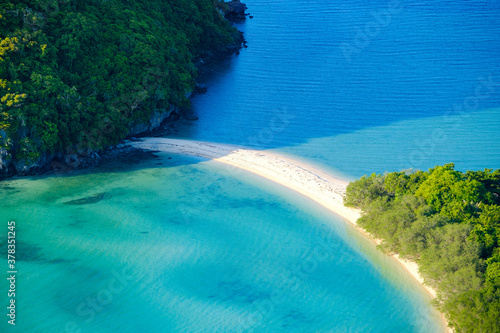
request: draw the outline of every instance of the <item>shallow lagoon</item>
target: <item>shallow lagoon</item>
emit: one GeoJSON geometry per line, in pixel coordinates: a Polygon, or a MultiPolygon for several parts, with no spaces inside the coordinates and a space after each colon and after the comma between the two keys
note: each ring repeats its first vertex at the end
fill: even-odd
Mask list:
{"type": "Polygon", "coordinates": [[[346,223],[313,202],[256,176],[242,172],[230,171],[219,163],[172,155],[163,155],[158,158],[132,167],[116,164],[100,172],[7,181],[1,185],[11,188],[1,192],[1,218],[17,220],[18,256],[18,329],[27,332],[43,331],[64,332],[66,328],[78,327],[84,332],[135,332],[139,330],[150,332],[234,332],[246,329],[258,332],[279,331],[373,331],[437,332],[440,328],[439,316],[428,304],[428,296],[395,261],[377,251],[374,245],[346,223]],[[102,200],[78,205],[65,203],[92,196],[105,192],[102,200]]]}

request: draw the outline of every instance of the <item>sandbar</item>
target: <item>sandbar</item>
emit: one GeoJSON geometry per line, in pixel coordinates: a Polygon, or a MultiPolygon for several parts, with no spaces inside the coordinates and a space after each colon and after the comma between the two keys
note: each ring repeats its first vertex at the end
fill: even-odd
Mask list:
{"type": "MultiPolygon", "coordinates": [[[[354,225],[360,231],[378,244],[380,240],[373,237],[356,224],[362,213],[360,210],[344,206],[343,199],[349,182],[321,171],[313,166],[276,153],[260,150],[254,150],[239,146],[201,141],[182,139],[160,138],[143,138],[131,143],[133,147],[142,149],[187,155],[193,155],[213,160],[248,171],[273,181],[300,193],[325,207],[354,225]]],[[[418,265],[414,262],[403,259],[396,254],[391,255],[418,281],[433,299],[437,296],[436,290],[426,284],[419,272],[418,265]]]]}

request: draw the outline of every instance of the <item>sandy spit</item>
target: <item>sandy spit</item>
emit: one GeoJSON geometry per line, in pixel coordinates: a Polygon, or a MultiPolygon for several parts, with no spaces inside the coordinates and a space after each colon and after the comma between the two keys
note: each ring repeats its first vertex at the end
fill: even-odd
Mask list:
{"type": "MultiPolygon", "coordinates": [[[[233,166],[253,173],[273,181],[298,192],[322,205],[351,223],[364,234],[378,244],[380,240],[374,238],[356,224],[361,214],[360,210],[344,206],[343,199],[347,187],[348,181],[330,175],[312,166],[275,153],[253,150],[238,146],[216,143],[180,139],[160,138],[143,138],[130,144],[134,147],[142,149],[203,157],[233,166]]],[[[400,258],[397,254],[391,255],[422,285],[433,299],[437,296],[436,290],[425,284],[424,279],[420,276],[417,263],[400,258]]]]}

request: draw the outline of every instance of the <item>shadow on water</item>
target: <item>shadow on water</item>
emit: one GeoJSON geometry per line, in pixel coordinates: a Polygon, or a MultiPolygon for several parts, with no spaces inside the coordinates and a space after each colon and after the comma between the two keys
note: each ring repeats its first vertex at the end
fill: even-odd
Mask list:
{"type": "Polygon", "coordinates": [[[239,26],[245,33],[249,47],[232,59],[215,65],[214,74],[206,77],[208,93],[194,97],[192,102],[194,111],[200,119],[196,124],[177,128],[176,137],[234,144],[264,149],[300,146],[314,139],[329,138],[396,123],[401,121],[427,119],[431,124],[434,117],[465,115],[500,106],[500,28],[496,23],[500,18],[499,3],[484,4],[476,1],[465,3],[404,3],[401,10],[389,15],[387,24],[376,20],[377,14],[387,12],[387,1],[345,3],[326,1],[313,4],[306,1],[296,1],[281,5],[276,11],[270,11],[268,2],[256,0],[248,3],[255,18],[239,26]],[[367,40],[360,40],[357,31],[374,28],[367,40]]]}

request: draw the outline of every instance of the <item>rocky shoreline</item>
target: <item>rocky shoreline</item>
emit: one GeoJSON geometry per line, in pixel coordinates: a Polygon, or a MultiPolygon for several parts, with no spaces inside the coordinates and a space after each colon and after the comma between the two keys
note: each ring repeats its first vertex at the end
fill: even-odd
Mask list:
{"type": "Polygon", "coordinates": [[[239,0],[233,0],[226,3],[227,5],[227,9],[225,10],[224,17],[229,20],[240,20],[245,19],[247,15],[245,12],[247,8],[246,4],[243,3],[239,0]]]}
{"type": "MultiPolygon", "coordinates": [[[[196,116],[190,114],[188,110],[172,106],[167,110],[155,110],[147,122],[131,126],[128,135],[117,144],[103,149],[69,149],[65,152],[60,152],[49,154],[43,154],[34,162],[27,164],[23,161],[13,161],[7,150],[0,147],[0,181],[17,176],[34,176],[54,172],[58,173],[98,166],[103,162],[117,159],[127,156],[149,154],[130,145],[137,137],[148,136],[157,136],[166,134],[167,128],[182,118],[191,121],[198,120],[196,116]]],[[[194,61],[195,66],[200,70],[214,62],[227,58],[234,54],[239,54],[240,49],[247,46],[242,32],[238,31],[238,35],[233,36],[236,43],[229,44],[221,49],[207,52],[194,61]]],[[[237,0],[227,2],[229,8],[223,13],[227,20],[236,21],[245,18],[246,5],[237,0]]],[[[197,94],[201,94],[207,92],[207,85],[203,82],[197,82],[187,97],[190,98],[197,94]]],[[[5,136],[0,131],[0,138],[5,136]]]]}

